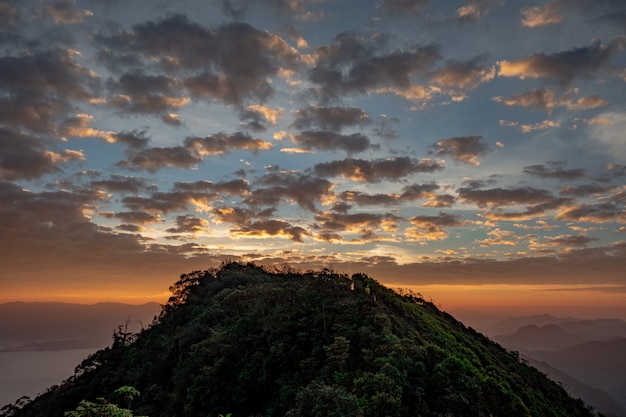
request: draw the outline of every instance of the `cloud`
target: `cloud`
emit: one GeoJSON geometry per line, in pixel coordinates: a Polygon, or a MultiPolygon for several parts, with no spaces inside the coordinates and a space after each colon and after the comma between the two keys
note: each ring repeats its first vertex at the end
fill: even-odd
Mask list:
{"type": "Polygon", "coordinates": [[[92,187],[99,189],[103,189],[111,192],[136,194],[143,190],[148,189],[146,180],[130,176],[125,176],[114,174],[107,180],[97,180],[90,183],[92,187]]]}
{"type": "Polygon", "coordinates": [[[547,3],[542,7],[541,6],[525,7],[521,9],[522,19],[521,24],[526,27],[534,27],[561,23],[565,20],[566,16],[560,8],[559,1],[554,0],[547,3]]]}
{"type": "Polygon", "coordinates": [[[249,190],[249,184],[247,180],[243,179],[236,179],[228,181],[212,182],[207,180],[203,180],[192,182],[176,182],[173,186],[173,191],[200,193],[206,193],[211,192],[234,196],[239,196],[248,194],[249,190]]]}
{"type": "Polygon", "coordinates": [[[490,8],[494,5],[498,5],[504,3],[499,0],[464,0],[465,5],[458,8],[456,12],[458,17],[461,22],[472,22],[477,21],[481,19],[488,13],[490,8]]]}
{"type": "Polygon", "coordinates": [[[176,226],[165,230],[169,233],[182,234],[188,234],[195,235],[202,232],[206,232],[209,225],[208,221],[199,218],[193,215],[189,214],[177,215],[175,222],[176,226]]]}
{"type": "Polygon", "coordinates": [[[15,24],[19,20],[20,14],[18,9],[12,5],[6,2],[2,2],[0,5],[0,32],[9,28],[15,24]]]}
{"type": "Polygon", "coordinates": [[[481,55],[471,60],[463,62],[455,60],[451,60],[447,62],[430,76],[430,81],[443,88],[450,89],[470,90],[475,88],[482,83],[492,80],[495,76],[495,67],[487,63],[485,55],[481,55]]]}
{"type": "Polygon", "coordinates": [[[572,96],[578,92],[577,88],[569,91],[561,97],[557,97],[557,90],[552,88],[536,88],[531,91],[520,93],[507,97],[503,97],[499,96],[494,98],[495,101],[502,103],[508,106],[518,106],[546,110],[549,112],[558,107],[564,107],[569,110],[586,110],[606,106],[609,102],[595,95],[584,97],[574,100],[572,96]]]}
{"type": "Polygon", "coordinates": [[[563,207],[558,211],[556,218],[558,220],[582,222],[595,223],[609,223],[613,222],[622,223],[626,223],[626,214],[623,208],[619,205],[612,202],[600,202],[593,204],[582,204],[563,207]]]}
{"type": "Polygon", "coordinates": [[[97,86],[99,79],[94,73],[76,62],[77,51],[57,48],[43,51],[35,51],[20,56],[4,55],[0,57],[0,91],[4,92],[0,98],[0,122],[9,127],[25,128],[38,133],[54,133],[59,118],[73,106],[72,100],[86,102],[95,95],[93,91],[97,86]]]}
{"type": "Polygon", "coordinates": [[[231,17],[235,20],[243,20],[251,8],[257,4],[264,8],[269,7],[283,14],[290,14],[300,20],[315,20],[319,15],[307,9],[307,3],[318,3],[320,0],[231,0],[220,0],[219,2],[222,8],[222,12],[226,15],[231,17]]]}
{"type": "Polygon", "coordinates": [[[26,134],[0,127],[0,178],[7,180],[35,179],[49,173],[60,171],[60,165],[68,162],[85,159],[82,151],[72,150],[62,150],[57,152],[46,149],[46,142],[42,139],[36,136],[26,134]]]}
{"type": "Polygon", "coordinates": [[[490,149],[481,136],[468,136],[464,137],[454,137],[442,140],[431,146],[431,147],[437,155],[451,155],[456,161],[477,166],[480,165],[479,158],[487,155],[490,153],[490,149]]]}
{"type": "Polygon", "coordinates": [[[110,219],[118,219],[123,221],[129,223],[136,225],[141,225],[154,223],[159,222],[163,220],[159,215],[144,211],[128,211],[126,212],[119,212],[115,213],[111,212],[99,212],[98,215],[110,219]]]}
{"type": "Polygon", "coordinates": [[[562,85],[568,85],[576,78],[591,78],[601,70],[610,68],[610,60],[615,54],[626,46],[626,37],[619,36],[612,39],[607,45],[596,40],[590,46],[577,48],[552,54],[538,53],[516,61],[498,60],[498,75],[504,77],[516,77],[521,79],[530,78],[540,78],[551,79],[562,85]]]}
{"type": "Polygon", "coordinates": [[[282,118],[284,111],[282,108],[274,109],[264,105],[250,105],[241,111],[240,120],[245,127],[253,131],[262,132],[267,130],[266,123],[274,127],[277,123],[278,119],[282,118]]]}
{"type": "Polygon", "coordinates": [[[429,0],[383,0],[379,3],[381,8],[400,15],[418,15],[424,9],[428,6],[429,0]]]}
{"type": "Polygon", "coordinates": [[[431,173],[443,169],[443,166],[438,162],[427,158],[420,160],[407,157],[395,157],[395,158],[371,160],[353,159],[352,158],[316,164],[313,168],[314,172],[323,177],[342,177],[357,181],[372,183],[376,183],[386,179],[396,181],[406,176],[417,173],[431,173]]]}
{"type": "Polygon", "coordinates": [[[180,86],[178,81],[173,77],[166,75],[149,75],[139,71],[135,71],[123,74],[118,80],[108,82],[108,87],[112,92],[112,96],[107,100],[111,105],[119,109],[121,113],[150,114],[160,114],[183,107],[191,102],[189,97],[180,96],[180,86]]]}
{"type": "Polygon", "coordinates": [[[446,227],[464,226],[466,222],[459,220],[453,215],[441,212],[436,216],[430,216],[420,215],[410,218],[409,222],[415,226],[406,229],[404,233],[409,240],[421,241],[442,240],[448,237],[450,233],[445,230],[446,227]]]}
{"type": "Polygon", "coordinates": [[[120,31],[110,36],[97,35],[95,39],[101,47],[99,58],[113,70],[125,66],[128,59],[127,54],[135,54],[134,61],[145,63],[148,67],[154,66],[153,62],[161,63],[162,67],[170,73],[181,72],[187,74],[179,80],[191,96],[201,98],[216,99],[228,104],[241,105],[248,99],[266,99],[272,96],[274,90],[267,78],[277,75],[281,70],[297,67],[299,59],[297,51],[277,35],[262,31],[244,23],[232,23],[213,28],[208,28],[192,22],[184,15],[173,15],[159,21],[153,21],[133,26],[132,30],[120,31]]]}
{"type": "Polygon", "coordinates": [[[437,184],[431,182],[423,184],[413,184],[409,186],[405,186],[400,194],[396,193],[388,194],[369,194],[358,191],[345,191],[337,197],[348,203],[353,203],[360,206],[371,205],[389,205],[400,204],[404,202],[410,202],[421,199],[435,199],[439,197],[434,192],[440,188],[437,184]]]}
{"type": "Polygon", "coordinates": [[[167,124],[173,126],[181,126],[182,124],[181,120],[179,115],[175,113],[166,113],[168,114],[163,114],[161,117],[162,121],[167,124]]]}
{"type": "Polygon", "coordinates": [[[298,242],[303,242],[303,237],[312,235],[309,231],[299,226],[294,226],[285,221],[279,220],[265,220],[239,225],[231,231],[234,236],[238,236],[258,238],[271,237],[283,237],[298,242]]]}
{"type": "Polygon", "coordinates": [[[336,36],[334,44],[319,46],[313,55],[312,60],[314,65],[309,74],[309,81],[318,86],[316,91],[322,98],[329,99],[352,93],[383,92],[393,92],[397,91],[406,96],[408,90],[415,86],[411,82],[412,77],[423,74],[440,59],[438,48],[434,45],[416,46],[410,48],[388,52],[384,50],[384,40],[379,37],[366,38],[352,33],[343,33],[336,36]]]}
{"type": "Polygon", "coordinates": [[[264,187],[255,188],[243,201],[250,206],[268,205],[273,206],[284,200],[297,203],[301,207],[311,212],[317,212],[316,205],[320,203],[333,198],[332,190],[333,184],[326,179],[310,176],[295,172],[279,172],[267,174],[261,177],[256,181],[256,185],[268,185],[264,187]]]}
{"type": "Polygon", "coordinates": [[[626,113],[611,111],[601,115],[608,123],[593,124],[590,128],[590,136],[600,149],[610,155],[615,163],[626,163],[626,137],[624,134],[626,127],[626,113]]]}
{"type": "Polygon", "coordinates": [[[122,204],[133,211],[146,211],[152,213],[160,213],[165,214],[189,209],[191,207],[199,211],[208,210],[210,203],[218,196],[214,193],[208,192],[186,191],[173,191],[171,192],[153,192],[149,197],[139,196],[129,196],[121,199],[122,204]]]}
{"type": "Polygon", "coordinates": [[[525,167],[524,166],[523,173],[539,177],[540,178],[552,178],[562,180],[576,180],[588,177],[589,175],[585,169],[564,169],[568,162],[564,161],[551,161],[544,165],[533,165],[525,167]]]}
{"type": "Polygon", "coordinates": [[[560,127],[560,123],[555,121],[546,119],[544,121],[533,124],[521,124],[518,122],[511,122],[503,120],[498,121],[500,126],[509,127],[519,127],[519,130],[523,133],[530,133],[534,131],[540,130],[544,130],[552,128],[560,127]]]}
{"type": "MultiPolygon", "coordinates": [[[[189,168],[201,163],[206,156],[221,155],[230,153],[236,150],[246,150],[255,153],[261,150],[271,149],[273,145],[260,139],[255,139],[245,134],[238,132],[231,135],[220,133],[202,138],[198,137],[189,137],[185,139],[183,145],[168,147],[154,147],[128,151],[128,156],[126,160],[120,161],[117,165],[128,169],[139,170],[145,169],[153,173],[165,167],[189,168]]],[[[130,139],[127,135],[124,139],[130,139]]]]}
{"type": "Polygon", "coordinates": [[[460,201],[466,203],[472,203],[484,210],[483,216],[491,220],[503,220],[516,221],[527,220],[544,216],[548,210],[555,210],[564,205],[572,201],[570,198],[559,198],[555,197],[548,191],[531,187],[522,187],[509,189],[495,188],[482,190],[473,188],[460,188],[458,191],[460,201]],[[521,205],[526,206],[525,211],[505,212],[501,208],[512,206],[518,206],[521,205]]]}
{"type": "Polygon", "coordinates": [[[153,173],[160,169],[168,167],[185,168],[189,168],[202,162],[202,158],[186,147],[180,146],[172,147],[158,147],[148,148],[136,151],[130,152],[126,160],[118,162],[117,166],[135,170],[146,170],[153,173]]]}
{"type": "Polygon", "coordinates": [[[347,127],[352,127],[365,126],[371,122],[367,114],[363,109],[355,107],[330,107],[309,105],[308,107],[296,110],[294,120],[292,126],[298,129],[303,130],[311,128],[311,127],[326,131],[333,131],[338,132],[347,127]]]}
{"type": "Polygon", "coordinates": [[[396,216],[388,214],[376,213],[350,213],[322,212],[315,215],[316,223],[314,227],[321,231],[320,239],[325,240],[322,236],[330,235],[334,241],[337,237],[343,238],[340,233],[344,233],[361,234],[361,239],[370,240],[374,240],[379,239],[371,234],[375,229],[384,232],[391,232],[397,230],[397,224],[400,219],[396,216]],[[365,238],[369,235],[369,239],[365,238]]]}
{"type": "Polygon", "coordinates": [[[90,10],[81,10],[77,9],[74,0],[57,0],[48,5],[38,12],[37,14],[39,18],[52,20],[56,24],[74,24],[81,23],[85,18],[94,15],[90,10]]]}
{"type": "Polygon", "coordinates": [[[560,192],[562,195],[581,196],[585,196],[602,194],[610,191],[616,188],[615,186],[607,185],[603,186],[596,183],[586,184],[575,186],[565,186],[560,188],[560,192]]]}
{"type": "Polygon", "coordinates": [[[236,150],[246,150],[255,153],[261,150],[267,150],[273,148],[270,143],[262,140],[253,138],[243,133],[238,132],[230,135],[223,133],[214,134],[203,138],[195,137],[186,138],[184,142],[185,148],[202,157],[212,155],[217,155],[226,154],[236,150]]]}
{"type": "Polygon", "coordinates": [[[344,135],[329,131],[304,131],[299,134],[295,134],[291,136],[294,143],[305,149],[318,149],[324,151],[331,151],[342,150],[350,154],[363,152],[369,149],[380,149],[379,145],[372,144],[369,138],[359,133],[355,133],[348,135],[344,135]]]}

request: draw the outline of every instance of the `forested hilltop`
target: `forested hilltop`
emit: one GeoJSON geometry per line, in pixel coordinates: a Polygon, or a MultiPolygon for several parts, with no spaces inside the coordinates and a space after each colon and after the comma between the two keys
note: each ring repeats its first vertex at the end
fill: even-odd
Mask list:
{"type": "Polygon", "coordinates": [[[75,408],[82,399],[110,398],[118,387],[133,386],[142,394],[132,401],[133,414],[152,417],[201,416],[215,417],[231,413],[233,417],[254,416],[324,417],[355,416],[555,416],[572,417],[593,415],[580,400],[571,399],[562,388],[497,344],[464,325],[415,294],[400,295],[362,273],[350,277],[325,270],[315,272],[271,271],[252,264],[228,263],[218,269],[185,274],[170,288],[173,294],[158,319],[150,327],[135,335],[124,332],[123,328],[116,332],[111,347],[98,351],[77,367],[75,376],[24,405],[5,410],[5,415],[55,417],[75,408]]]}

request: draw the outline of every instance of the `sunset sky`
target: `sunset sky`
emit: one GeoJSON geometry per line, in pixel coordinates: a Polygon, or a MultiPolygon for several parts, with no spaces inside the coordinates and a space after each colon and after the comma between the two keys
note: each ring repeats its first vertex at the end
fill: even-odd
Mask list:
{"type": "Polygon", "coordinates": [[[251,261],[306,270],[326,267],[345,273],[363,272],[390,286],[410,288],[427,295],[446,308],[582,308],[607,315],[626,315],[626,4],[621,0],[553,0],[549,1],[305,0],[8,0],[0,4],[0,301],[166,301],[169,286],[183,273],[217,266],[225,260],[251,261]]]}

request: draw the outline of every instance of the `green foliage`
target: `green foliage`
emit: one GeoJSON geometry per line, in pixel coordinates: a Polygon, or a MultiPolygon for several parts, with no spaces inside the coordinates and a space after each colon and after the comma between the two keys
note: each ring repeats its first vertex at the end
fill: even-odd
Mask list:
{"type": "MultiPolygon", "coordinates": [[[[82,400],[74,411],[68,411],[64,413],[64,417],[133,417],[133,413],[130,409],[122,408],[115,404],[109,402],[100,396],[95,402],[84,400],[82,400]]],[[[129,403],[129,408],[133,398],[139,395],[139,391],[130,386],[125,386],[118,388],[115,392],[116,395],[121,396],[129,403]]]]}
{"type": "MultiPolygon", "coordinates": [[[[185,274],[171,288],[173,294],[157,321],[137,335],[118,334],[112,346],[89,357],[78,367],[76,375],[58,388],[49,391],[16,412],[15,417],[59,417],[83,398],[93,399],[120,386],[138,386],[143,395],[125,389],[118,397],[130,410],[131,399],[134,411],[154,417],[221,416],[276,416],[305,417],[328,416],[525,416],[586,417],[592,415],[581,401],[570,399],[562,388],[484,336],[466,327],[418,295],[398,295],[362,273],[350,277],[328,271],[297,273],[288,269],[270,271],[252,264],[227,263],[218,269],[185,274]]],[[[111,405],[96,399],[83,404],[83,408],[111,405]]]]}

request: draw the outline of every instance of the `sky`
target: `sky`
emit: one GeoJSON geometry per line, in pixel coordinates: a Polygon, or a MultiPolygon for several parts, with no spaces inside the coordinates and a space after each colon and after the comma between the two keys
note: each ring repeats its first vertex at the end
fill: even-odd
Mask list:
{"type": "Polygon", "coordinates": [[[525,2],[498,0],[433,1],[423,0],[180,0],[0,0],[0,301],[165,302],[169,287],[183,273],[215,267],[226,261],[240,261],[301,270],[328,268],[348,274],[363,272],[390,286],[421,292],[446,308],[489,308],[586,309],[600,314],[626,316],[626,5],[623,0],[558,0],[525,2]]]}

